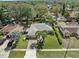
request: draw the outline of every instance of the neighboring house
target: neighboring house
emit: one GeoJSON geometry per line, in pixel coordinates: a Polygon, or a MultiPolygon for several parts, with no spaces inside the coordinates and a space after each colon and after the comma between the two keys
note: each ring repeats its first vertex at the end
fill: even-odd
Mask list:
{"type": "Polygon", "coordinates": [[[67,26],[59,25],[59,28],[63,35],[63,37],[67,37],[74,36],[78,38],[79,38],[79,24],[78,24],[75,22],[70,22],[65,25],[67,26]]]}
{"type": "Polygon", "coordinates": [[[49,11],[52,7],[52,5],[48,5],[48,6],[49,11]]]}
{"type": "Polygon", "coordinates": [[[0,30],[3,34],[6,34],[14,32],[23,32],[23,26],[21,26],[17,24],[13,25],[14,24],[11,24],[7,25],[0,30]]]}
{"type": "Polygon", "coordinates": [[[72,12],[73,9],[68,7],[64,9],[68,12],[72,12]]]}
{"type": "Polygon", "coordinates": [[[5,27],[0,30],[2,33],[8,33],[14,29],[15,28],[17,27],[14,25],[10,25],[12,24],[8,25],[4,26],[5,27]]]}
{"type": "Polygon", "coordinates": [[[70,17],[75,18],[78,16],[79,12],[79,11],[74,11],[70,13],[70,17]]]}
{"type": "Polygon", "coordinates": [[[37,31],[44,31],[44,30],[48,31],[52,31],[52,28],[46,24],[44,23],[37,23],[35,24],[31,24],[30,28],[28,29],[27,30],[28,33],[26,34],[30,37],[36,37],[36,35],[35,35],[37,31]]]}
{"type": "Polygon", "coordinates": [[[64,17],[59,17],[58,16],[57,21],[65,21],[68,20],[64,17]]]}
{"type": "Polygon", "coordinates": [[[56,16],[52,16],[52,20],[53,18],[55,22],[57,18],[56,16]]]}
{"type": "Polygon", "coordinates": [[[53,16],[51,17],[55,20],[53,21],[66,21],[68,20],[64,17],[59,17],[53,16]]]}

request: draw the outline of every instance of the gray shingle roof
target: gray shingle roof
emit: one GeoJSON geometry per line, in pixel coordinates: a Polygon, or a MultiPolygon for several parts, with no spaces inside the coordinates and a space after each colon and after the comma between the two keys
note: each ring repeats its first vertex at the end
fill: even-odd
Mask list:
{"type": "Polygon", "coordinates": [[[35,34],[37,31],[41,31],[45,30],[50,31],[52,30],[51,27],[44,23],[35,23],[37,24],[32,24],[28,31],[28,34],[26,35],[31,36],[35,36],[35,34]]]}

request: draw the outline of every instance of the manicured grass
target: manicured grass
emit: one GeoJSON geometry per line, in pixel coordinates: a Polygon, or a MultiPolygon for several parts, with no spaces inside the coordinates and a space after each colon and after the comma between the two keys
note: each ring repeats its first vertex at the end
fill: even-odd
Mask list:
{"type": "Polygon", "coordinates": [[[25,51],[11,51],[9,55],[9,58],[23,58],[25,55],[25,51]]]}
{"type": "Polygon", "coordinates": [[[66,56],[67,57],[78,58],[79,58],[79,51],[69,51],[66,56]]]}
{"type": "Polygon", "coordinates": [[[26,49],[27,45],[27,43],[28,43],[26,39],[26,35],[20,35],[19,41],[16,46],[16,48],[22,49],[26,49]]]}
{"type": "MultiPolygon", "coordinates": [[[[38,52],[37,53],[37,57],[40,58],[64,58],[65,54],[65,51],[40,51],[38,52]]],[[[79,51],[73,51],[75,52],[71,51],[68,51],[66,55],[66,58],[70,57],[75,58],[79,58],[79,51]]]]}
{"type": "Polygon", "coordinates": [[[47,35],[44,40],[44,44],[43,48],[46,49],[58,48],[62,48],[62,45],[59,44],[55,35],[47,35]]]}
{"type": "Polygon", "coordinates": [[[37,57],[40,58],[56,58],[60,57],[63,58],[64,54],[64,52],[58,52],[52,51],[54,52],[50,51],[39,51],[41,52],[37,52],[37,57]]]}

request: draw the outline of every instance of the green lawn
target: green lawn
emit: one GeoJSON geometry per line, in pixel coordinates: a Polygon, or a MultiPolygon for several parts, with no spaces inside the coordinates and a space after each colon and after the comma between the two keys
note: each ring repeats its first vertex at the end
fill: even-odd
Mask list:
{"type": "Polygon", "coordinates": [[[28,41],[27,43],[27,40],[25,40],[26,36],[27,35],[20,35],[19,41],[16,46],[16,48],[22,49],[26,49],[28,41]]]}
{"type": "MultiPolygon", "coordinates": [[[[41,52],[37,52],[37,57],[40,58],[64,58],[65,55],[65,51],[39,51],[41,52]]],[[[79,51],[76,51],[72,52],[74,51],[69,51],[68,53],[67,51],[66,58],[70,57],[75,58],[79,58],[79,51]]]]}
{"type": "Polygon", "coordinates": [[[55,35],[47,35],[45,38],[44,44],[43,48],[46,49],[58,48],[62,48],[62,45],[59,44],[57,39],[55,35]]]}
{"type": "Polygon", "coordinates": [[[67,54],[67,57],[78,58],[79,58],[79,51],[73,51],[75,52],[71,51],[70,53],[70,50],[67,54]]]}
{"type": "Polygon", "coordinates": [[[25,51],[11,51],[9,55],[9,58],[23,58],[25,55],[25,51]]]}

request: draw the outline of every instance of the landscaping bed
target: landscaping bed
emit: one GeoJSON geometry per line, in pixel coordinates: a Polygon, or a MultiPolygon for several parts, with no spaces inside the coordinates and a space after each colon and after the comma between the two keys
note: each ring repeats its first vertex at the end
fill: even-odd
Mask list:
{"type": "Polygon", "coordinates": [[[67,57],[72,58],[79,58],[79,51],[68,51],[65,57],[65,53],[67,52],[63,51],[40,51],[38,52],[37,53],[37,57],[40,58],[65,58],[63,57],[69,58],[67,57]]]}
{"type": "Polygon", "coordinates": [[[24,58],[25,54],[25,51],[11,51],[9,55],[9,58],[24,58]]]}

